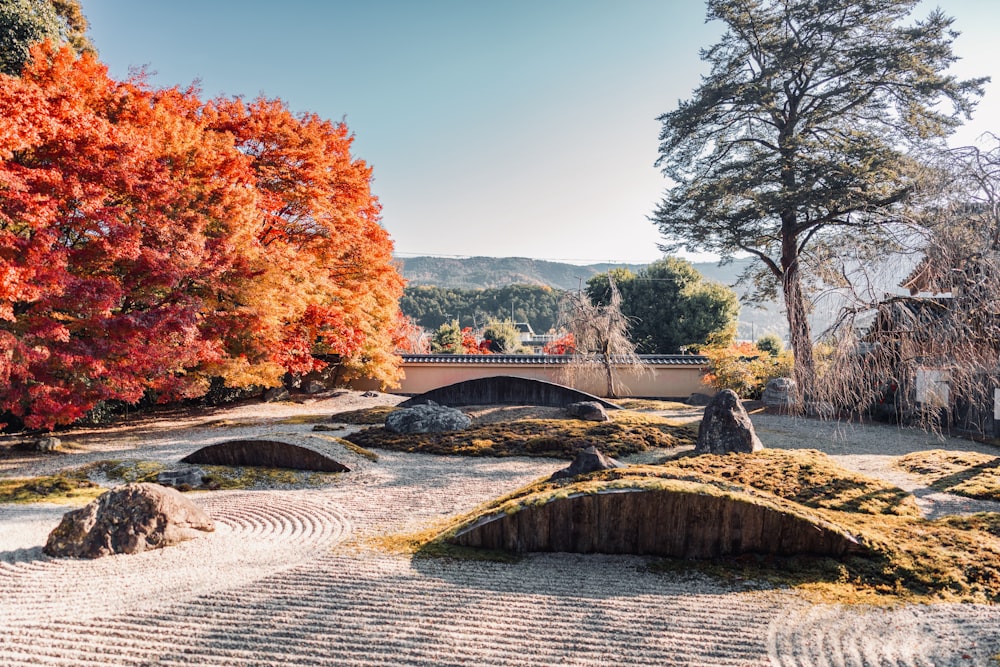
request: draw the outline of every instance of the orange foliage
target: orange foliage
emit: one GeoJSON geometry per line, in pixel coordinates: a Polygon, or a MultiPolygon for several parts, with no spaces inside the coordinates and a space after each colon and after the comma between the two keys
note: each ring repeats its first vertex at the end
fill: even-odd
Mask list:
{"type": "Polygon", "coordinates": [[[73,422],[101,400],[135,401],[151,391],[162,400],[201,395],[212,376],[222,376],[230,386],[275,385],[284,372],[304,372],[324,365],[315,355],[341,355],[348,375],[363,373],[392,384],[399,371],[394,348],[402,280],[391,261],[392,243],[378,223],[379,204],[370,191],[371,169],[351,156],[348,128],[308,115],[294,115],[278,100],[201,102],[195,90],[152,90],[139,79],[117,83],[94,57],[44,45],[36,48],[21,77],[0,76],[0,381],[5,387],[0,406],[33,428],[73,422]]]}

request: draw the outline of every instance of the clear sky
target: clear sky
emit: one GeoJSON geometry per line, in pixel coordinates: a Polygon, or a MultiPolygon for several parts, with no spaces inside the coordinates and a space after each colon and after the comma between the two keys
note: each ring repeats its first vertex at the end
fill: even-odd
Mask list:
{"type": "MultiPolygon", "coordinates": [[[[697,52],[721,35],[720,25],[704,23],[704,3],[693,0],[82,0],[92,39],[113,76],[123,79],[132,67],[146,66],[156,86],[186,85],[198,80],[205,96],[280,97],[295,111],[309,111],[334,120],[344,119],[355,134],[354,154],[374,166],[374,191],[383,204],[383,221],[400,255],[515,256],[578,262],[647,262],[659,257],[657,229],[648,220],[667,183],[655,168],[659,127],[655,118],[688,97],[706,69],[697,52]]],[[[986,130],[1000,131],[1000,47],[1000,0],[942,0],[940,4],[962,34],[954,49],[963,59],[953,70],[960,77],[995,75],[972,123],[955,138],[965,144],[986,130]]],[[[936,5],[922,3],[919,16],[936,5]]]]}

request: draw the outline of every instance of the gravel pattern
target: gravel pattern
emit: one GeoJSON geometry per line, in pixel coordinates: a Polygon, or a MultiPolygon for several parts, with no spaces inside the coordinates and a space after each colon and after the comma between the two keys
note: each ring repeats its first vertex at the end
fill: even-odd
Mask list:
{"type": "MultiPolygon", "coordinates": [[[[988,665],[1000,651],[1000,608],[986,605],[909,605],[885,609],[808,603],[793,591],[772,590],[754,581],[720,582],[698,574],[653,572],[642,557],[535,553],[516,563],[420,559],[375,548],[372,538],[421,529],[563,467],[564,461],[520,458],[479,459],[381,452],[378,463],[362,459],[328,485],[317,489],[210,492],[191,494],[219,524],[216,532],[169,549],[93,560],[49,559],[40,548],[66,508],[52,505],[0,506],[0,665],[705,665],[923,666],[988,665]]],[[[828,452],[845,466],[919,488],[906,474],[885,465],[904,453],[930,448],[981,449],[967,441],[942,441],[918,432],[875,426],[843,426],[755,414],[759,434],[768,447],[811,447],[828,452]]],[[[310,426],[268,425],[209,427],[198,419],[94,435],[72,455],[29,457],[5,474],[35,474],[101,458],[158,458],[171,462],[213,440],[292,432],[306,438],[310,426]]],[[[316,401],[316,414],[357,407],[358,395],[316,401]]],[[[302,406],[257,406],[256,418],[301,410],[302,406]]],[[[946,511],[944,502],[925,494],[920,503],[930,513],[946,511]]]]}

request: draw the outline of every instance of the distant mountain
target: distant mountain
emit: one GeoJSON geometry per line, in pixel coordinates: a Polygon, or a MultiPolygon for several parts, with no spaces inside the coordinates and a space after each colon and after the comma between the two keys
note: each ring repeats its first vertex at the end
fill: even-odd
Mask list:
{"type": "MultiPolygon", "coordinates": [[[[396,260],[402,264],[402,273],[411,286],[424,285],[445,288],[475,289],[498,288],[514,284],[531,285],[541,285],[563,290],[576,289],[593,276],[618,265],[602,264],[583,266],[526,258],[510,257],[506,258],[474,257],[461,259],[423,256],[396,260]]],[[[643,265],[622,265],[635,271],[643,265]]]]}
{"type": "MultiPolygon", "coordinates": [[[[434,286],[444,288],[475,289],[499,288],[514,284],[529,285],[542,285],[563,290],[577,289],[593,276],[613,268],[627,268],[635,272],[642,268],[645,264],[617,264],[603,263],[583,266],[537,259],[510,257],[506,258],[474,257],[461,259],[421,256],[410,258],[398,258],[403,274],[411,286],[434,286]]],[[[787,323],[778,305],[770,305],[764,308],[753,308],[744,305],[741,309],[737,335],[743,339],[755,340],[766,333],[776,333],[783,338],[787,337],[787,323]]],[[[741,272],[750,264],[751,260],[742,258],[723,266],[711,262],[693,263],[694,267],[707,279],[732,287],[742,296],[745,290],[734,285],[741,272]]]]}

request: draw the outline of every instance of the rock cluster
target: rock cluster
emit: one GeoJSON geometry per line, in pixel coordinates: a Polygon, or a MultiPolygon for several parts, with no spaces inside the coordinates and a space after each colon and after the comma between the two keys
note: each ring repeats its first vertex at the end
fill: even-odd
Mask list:
{"type": "Polygon", "coordinates": [[[439,405],[430,400],[426,403],[396,410],[388,415],[385,422],[385,429],[391,432],[401,434],[451,432],[466,430],[472,425],[470,417],[458,409],[439,405]]]}

